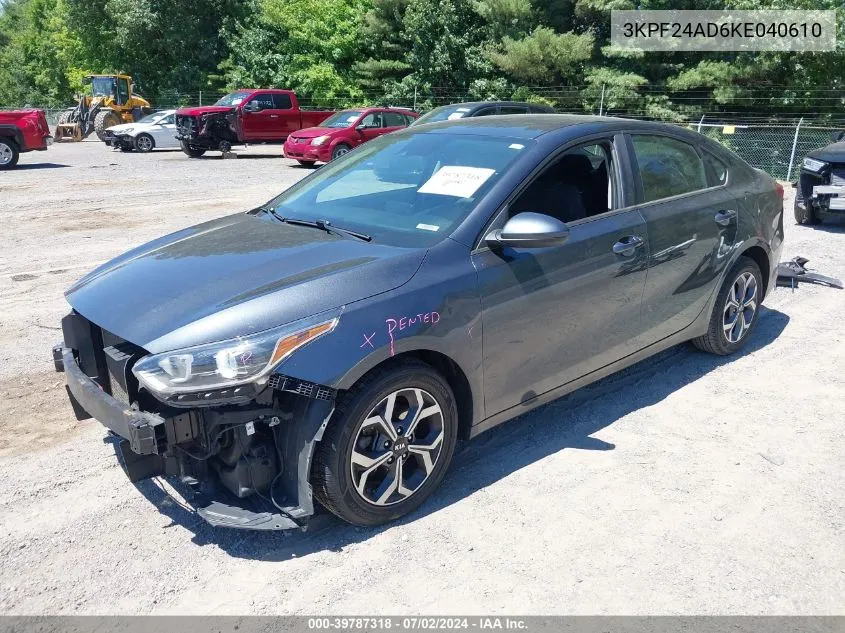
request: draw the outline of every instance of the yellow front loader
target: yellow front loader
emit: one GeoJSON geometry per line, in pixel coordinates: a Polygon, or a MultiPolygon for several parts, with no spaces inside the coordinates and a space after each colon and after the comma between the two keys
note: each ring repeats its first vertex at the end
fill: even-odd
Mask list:
{"type": "Polygon", "coordinates": [[[150,102],[133,92],[132,78],[126,75],[116,75],[90,75],[83,80],[83,84],[90,87],[90,93],[81,96],[77,105],[61,113],[54,136],[56,141],[81,141],[93,132],[103,141],[105,129],[115,125],[137,121],[151,112],[150,102]]]}

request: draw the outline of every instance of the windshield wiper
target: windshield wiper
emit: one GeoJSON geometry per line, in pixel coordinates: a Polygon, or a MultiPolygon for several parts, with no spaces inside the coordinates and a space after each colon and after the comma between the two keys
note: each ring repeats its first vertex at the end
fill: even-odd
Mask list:
{"type": "Polygon", "coordinates": [[[321,229],[329,233],[343,233],[364,241],[369,242],[373,240],[372,236],[359,232],[333,225],[327,220],[320,219],[316,220],[308,220],[296,218],[283,217],[278,214],[274,208],[267,209],[282,222],[294,225],[305,226],[321,229]]]}

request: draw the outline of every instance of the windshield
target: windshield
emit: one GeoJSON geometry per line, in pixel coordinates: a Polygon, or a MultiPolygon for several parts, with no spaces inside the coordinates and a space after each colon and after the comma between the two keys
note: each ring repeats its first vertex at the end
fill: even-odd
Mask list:
{"type": "Polygon", "coordinates": [[[464,220],[477,203],[532,141],[459,134],[389,134],[369,142],[344,158],[328,164],[313,175],[282,194],[267,205],[282,217],[309,220],[326,220],[337,226],[372,235],[375,241],[400,246],[425,247],[439,242],[464,220]]]}
{"type": "Polygon", "coordinates": [[[441,121],[458,119],[463,117],[470,112],[471,108],[459,105],[449,105],[440,107],[432,110],[418,118],[412,125],[416,125],[441,121]]]}
{"type": "Polygon", "coordinates": [[[320,124],[320,127],[341,128],[349,127],[360,117],[363,112],[362,110],[344,110],[331,116],[320,124]]]}
{"type": "Polygon", "coordinates": [[[236,92],[227,95],[218,100],[214,105],[219,106],[238,106],[243,102],[250,93],[249,91],[242,91],[236,92]]]}
{"type": "Polygon", "coordinates": [[[111,77],[92,77],[91,86],[92,96],[96,97],[100,96],[111,96],[116,93],[116,85],[115,78],[111,77]]]}

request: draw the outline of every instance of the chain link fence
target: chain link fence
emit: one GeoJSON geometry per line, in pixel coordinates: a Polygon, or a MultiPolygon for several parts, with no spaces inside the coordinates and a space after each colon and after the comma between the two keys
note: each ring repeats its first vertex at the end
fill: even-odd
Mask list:
{"type": "MultiPolygon", "coordinates": [[[[737,154],[754,167],[761,169],[777,179],[786,181],[797,179],[803,157],[811,150],[831,143],[833,133],[845,130],[845,121],[841,122],[813,118],[773,119],[764,114],[746,115],[741,118],[725,116],[721,113],[711,117],[705,116],[698,119],[671,123],[695,130],[720,143],[737,154]]],[[[164,95],[158,100],[156,110],[174,109],[186,105],[210,105],[224,95],[213,93],[184,93],[172,92],[164,95]]],[[[575,114],[599,114],[587,110],[583,105],[558,99],[555,103],[558,111],[575,114]]],[[[640,110],[615,110],[603,114],[631,118],[655,118],[644,115],[640,110]]],[[[468,96],[455,94],[446,95],[440,94],[434,103],[438,105],[468,100],[468,96]]],[[[46,108],[45,112],[51,128],[55,127],[63,109],[46,108]]],[[[374,95],[363,98],[360,105],[373,105],[384,100],[374,95]]],[[[349,107],[348,98],[338,98],[336,108],[349,107]]],[[[303,108],[311,108],[313,100],[300,99],[303,108]]],[[[411,108],[418,107],[424,102],[416,100],[404,106],[411,108]]],[[[322,98],[320,106],[326,108],[326,99],[322,98]]],[[[400,107],[404,104],[388,104],[400,107]]]]}

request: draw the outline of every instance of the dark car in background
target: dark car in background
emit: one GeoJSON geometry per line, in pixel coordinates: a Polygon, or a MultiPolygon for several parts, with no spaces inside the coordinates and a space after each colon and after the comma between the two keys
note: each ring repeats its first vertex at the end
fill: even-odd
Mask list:
{"type": "Polygon", "coordinates": [[[469,102],[446,105],[435,108],[419,117],[412,125],[417,125],[442,121],[484,116],[522,114],[554,113],[553,108],[542,104],[512,101],[484,101],[480,102],[469,102]]]}
{"type": "Polygon", "coordinates": [[[331,116],[316,127],[306,128],[290,135],[284,145],[284,157],[295,159],[302,165],[311,166],[318,162],[328,162],[342,156],[358,146],[380,136],[406,127],[417,118],[418,113],[402,108],[377,108],[345,109],[331,116]]]}
{"type": "Polygon", "coordinates": [[[845,218],[845,132],[837,132],[832,137],[833,143],[822,148],[811,150],[803,160],[802,167],[796,187],[794,210],[795,221],[799,224],[818,224],[827,218],[845,218]]]}
{"type": "Polygon", "coordinates": [[[79,419],[94,416],[117,436],[126,471],[133,482],[160,474],[177,476],[198,493],[193,502],[200,515],[214,525],[258,529],[298,528],[315,510],[314,500],[348,522],[378,525],[412,512],[434,491],[446,472],[458,439],[466,439],[678,343],[691,340],[701,349],[720,355],[738,351],[754,333],[762,300],[773,289],[783,236],[782,187],[712,140],[678,127],[623,119],[554,115],[474,118],[411,128],[380,137],[319,169],[258,209],[187,228],[134,249],[92,271],[66,291],[72,310],[62,321],[64,341],[53,350],[57,370],[64,370],[72,405],[79,419]]]}

